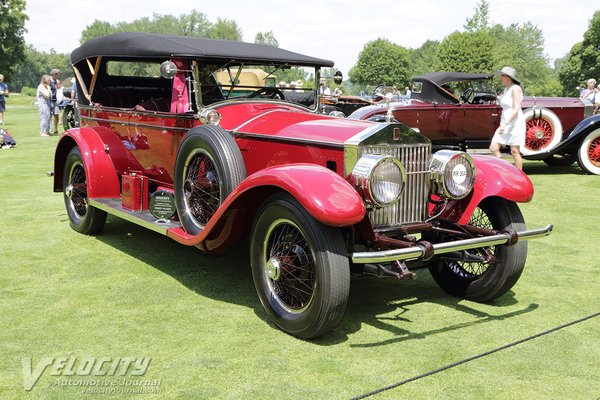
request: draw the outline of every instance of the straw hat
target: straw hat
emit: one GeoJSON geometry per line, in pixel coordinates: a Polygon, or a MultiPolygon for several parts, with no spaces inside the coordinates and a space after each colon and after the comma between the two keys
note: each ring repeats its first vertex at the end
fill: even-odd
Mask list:
{"type": "Polygon", "coordinates": [[[516,77],[516,70],[511,67],[507,66],[499,70],[496,71],[496,75],[505,75],[511,78],[516,84],[520,84],[520,82],[516,77]]]}

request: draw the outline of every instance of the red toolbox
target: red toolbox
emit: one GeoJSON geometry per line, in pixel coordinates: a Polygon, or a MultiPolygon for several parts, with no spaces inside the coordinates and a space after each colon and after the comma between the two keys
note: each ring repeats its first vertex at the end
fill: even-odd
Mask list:
{"type": "Polygon", "coordinates": [[[129,172],[129,173],[122,175],[122,208],[133,211],[140,211],[148,209],[148,177],[136,172],[129,172]]]}

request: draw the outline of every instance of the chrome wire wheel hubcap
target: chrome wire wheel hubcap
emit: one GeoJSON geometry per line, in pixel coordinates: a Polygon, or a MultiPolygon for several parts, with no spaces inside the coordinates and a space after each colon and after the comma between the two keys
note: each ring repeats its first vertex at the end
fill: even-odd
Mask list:
{"type": "Polygon", "coordinates": [[[309,244],[299,227],[291,221],[286,219],[278,219],[271,224],[267,232],[263,248],[265,277],[270,291],[274,299],[290,313],[299,313],[306,309],[312,302],[316,285],[316,268],[309,244]]]}
{"type": "Polygon", "coordinates": [[[183,171],[184,177],[184,183],[183,187],[186,210],[200,225],[205,225],[218,209],[221,201],[221,187],[217,170],[216,165],[210,155],[199,149],[190,154],[186,162],[186,166],[183,171]]]}
{"type": "Polygon", "coordinates": [[[69,208],[75,213],[77,217],[82,218],[86,215],[88,208],[87,191],[87,187],[85,171],[82,163],[78,161],[72,165],[69,177],[69,182],[64,191],[65,196],[69,199],[69,208]]]}

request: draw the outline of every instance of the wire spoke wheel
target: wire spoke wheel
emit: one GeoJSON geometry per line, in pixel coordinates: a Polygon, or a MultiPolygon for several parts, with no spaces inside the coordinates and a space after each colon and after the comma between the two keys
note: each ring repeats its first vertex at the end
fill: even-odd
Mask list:
{"type": "MultiPolygon", "coordinates": [[[[463,277],[474,279],[484,274],[490,266],[490,262],[472,262],[454,261],[449,263],[449,268],[455,273],[463,277]]],[[[475,210],[468,223],[470,225],[476,227],[490,229],[494,229],[493,225],[489,217],[482,209],[478,207],[475,210]]],[[[493,255],[495,252],[495,246],[490,246],[479,250],[482,253],[488,255],[493,255]]]]}
{"type": "Polygon", "coordinates": [[[600,168],[600,136],[590,142],[590,143],[587,150],[588,156],[588,158],[593,165],[600,168]]]}
{"type": "Polygon", "coordinates": [[[199,224],[205,225],[214,214],[220,205],[220,181],[217,169],[214,162],[210,156],[201,150],[198,150],[191,154],[184,170],[184,191],[186,208],[199,224]]]}
{"type": "Polygon", "coordinates": [[[91,234],[98,233],[105,224],[107,213],[89,205],[88,192],[88,185],[86,171],[80,151],[78,147],[73,147],[67,156],[63,173],[63,195],[67,212],[71,227],[76,231],[85,234],[91,234]]]}
{"type": "Polygon", "coordinates": [[[85,171],[82,162],[75,162],[72,167],[69,175],[70,175],[69,183],[66,191],[70,201],[70,207],[79,217],[84,218],[88,210],[88,204],[87,185],[85,171]]]}
{"type": "Polygon", "coordinates": [[[536,151],[542,150],[549,146],[554,136],[554,128],[548,121],[542,118],[535,118],[526,122],[526,136],[525,147],[531,150],[536,151]]]}
{"type": "Polygon", "coordinates": [[[310,303],[314,294],[315,276],[315,266],[313,257],[306,239],[297,226],[290,221],[281,219],[274,222],[269,229],[265,243],[264,256],[265,272],[269,286],[280,303],[290,312],[297,312],[306,308],[310,303]]]}

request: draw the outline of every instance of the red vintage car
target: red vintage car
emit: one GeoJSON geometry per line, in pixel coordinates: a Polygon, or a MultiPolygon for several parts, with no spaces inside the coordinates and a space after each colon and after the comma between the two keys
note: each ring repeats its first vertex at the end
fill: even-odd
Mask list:
{"type": "Polygon", "coordinates": [[[344,314],[348,298],[351,273],[412,279],[416,268],[428,267],[439,285],[450,294],[477,301],[488,301],[506,293],[516,283],[526,262],[527,240],[550,234],[552,225],[528,231],[517,203],[531,201],[534,187],[524,174],[506,162],[485,156],[471,156],[461,151],[441,151],[432,155],[430,140],[399,123],[384,124],[323,116],[317,86],[321,67],[333,67],[332,62],[258,44],[141,33],[120,33],[88,41],[70,54],[77,81],[81,127],[70,129],[61,139],[56,150],[54,191],[62,192],[71,227],[82,234],[97,234],[110,213],[207,253],[222,253],[249,236],[251,269],[259,299],[278,327],[299,338],[313,338],[334,329],[344,314]],[[239,86],[239,74],[246,68],[259,68],[272,73],[292,66],[301,67],[313,76],[313,84],[299,92],[285,92],[270,86],[239,86]],[[229,78],[218,82],[215,75],[225,72],[229,78]]]}
{"type": "MultiPolygon", "coordinates": [[[[411,99],[364,107],[351,114],[348,118],[378,121],[395,120],[417,129],[431,140],[435,149],[469,149],[488,148],[495,131],[499,127],[501,110],[497,100],[496,90],[492,80],[494,74],[477,74],[446,72],[432,72],[413,79],[411,99]]],[[[583,119],[592,115],[593,107],[591,102],[577,98],[561,98],[525,96],[522,105],[527,124],[525,145],[521,150],[525,159],[544,160],[548,165],[569,165],[579,159],[580,166],[589,173],[600,173],[588,166],[600,163],[587,148],[582,150],[582,146],[586,146],[586,134],[574,129],[583,119]]]]}

